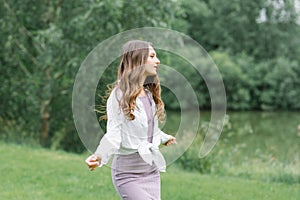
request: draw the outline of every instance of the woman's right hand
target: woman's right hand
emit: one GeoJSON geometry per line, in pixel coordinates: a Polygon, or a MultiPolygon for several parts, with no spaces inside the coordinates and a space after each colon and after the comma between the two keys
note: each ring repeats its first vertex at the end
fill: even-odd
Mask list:
{"type": "Polygon", "coordinates": [[[101,159],[99,156],[95,155],[92,155],[88,157],[85,161],[91,171],[92,171],[97,167],[100,165],[101,159]]]}

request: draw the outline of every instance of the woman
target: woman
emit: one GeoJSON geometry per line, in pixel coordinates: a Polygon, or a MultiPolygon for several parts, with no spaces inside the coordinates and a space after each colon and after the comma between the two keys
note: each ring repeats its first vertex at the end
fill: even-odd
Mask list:
{"type": "Polygon", "coordinates": [[[107,133],[103,136],[95,153],[86,159],[86,163],[91,171],[97,167],[107,163],[111,156],[115,154],[112,165],[112,178],[115,187],[122,199],[144,200],[149,199],[160,199],[160,171],[165,171],[166,164],[164,159],[158,148],[160,144],[168,145],[177,143],[175,137],[166,134],[158,128],[158,121],[164,121],[164,105],[160,95],[160,87],[157,72],[160,62],[150,42],[135,40],[126,43],[123,47],[123,52],[118,71],[117,82],[111,92],[107,101],[107,133]]]}

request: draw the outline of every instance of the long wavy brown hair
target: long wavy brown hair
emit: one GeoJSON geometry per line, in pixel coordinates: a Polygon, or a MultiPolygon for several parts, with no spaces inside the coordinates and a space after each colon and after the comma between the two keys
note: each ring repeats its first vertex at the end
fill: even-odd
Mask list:
{"type": "MultiPolygon", "coordinates": [[[[140,92],[145,88],[149,90],[152,93],[153,99],[156,105],[156,110],[155,114],[157,115],[159,121],[161,122],[164,120],[165,116],[164,104],[161,98],[161,89],[159,80],[157,75],[153,76],[148,76],[142,84],[141,82],[143,79],[143,75],[145,71],[145,64],[149,55],[149,47],[153,45],[149,42],[138,40],[133,40],[124,44],[123,49],[121,60],[119,65],[117,77],[117,81],[109,87],[106,96],[108,97],[112,90],[116,88],[121,90],[122,96],[119,100],[119,104],[124,114],[128,119],[133,120],[135,119],[133,112],[136,107],[137,109],[136,99],[140,92]]],[[[107,119],[106,114],[99,119],[107,119]]]]}

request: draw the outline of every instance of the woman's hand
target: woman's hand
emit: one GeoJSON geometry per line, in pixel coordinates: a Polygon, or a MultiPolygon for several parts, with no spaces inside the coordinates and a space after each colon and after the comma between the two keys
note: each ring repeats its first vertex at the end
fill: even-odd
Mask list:
{"type": "Polygon", "coordinates": [[[171,144],[177,144],[176,139],[175,137],[171,136],[171,138],[163,145],[168,146],[171,144]]]}
{"type": "Polygon", "coordinates": [[[100,165],[101,159],[99,156],[95,155],[92,155],[88,157],[85,161],[85,162],[88,166],[91,171],[92,171],[97,167],[100,165]]]}

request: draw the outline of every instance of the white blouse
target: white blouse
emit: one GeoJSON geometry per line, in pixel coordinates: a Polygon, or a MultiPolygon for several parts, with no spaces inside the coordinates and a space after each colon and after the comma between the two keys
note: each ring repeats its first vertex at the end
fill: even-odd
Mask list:
{"type": "MultiPolygon", "coordinates": [[[[136,98],[136,107],[133,112],[135,116],[135,120],[130,120],[126,118],[122,110],[120,109],[118,101],[122,96],[122,92],[118,89],[114,87],[107,101],[107,115],[108,119],[107,124],[107,131],[101,140],[94,154],[99,156],[101,159],[100,167],[108,162],[113,154],[129,154],[138,152],[143,160],[149,164],[155,163],[160,171],[165,171],[166,165],[165,161],[159,150],[159,145],[167,142],[172,136],[166,134],[158,128],[158,119],[156,115],[154,116],[153,139],[152,143],[148,143],[148,122],[147,115],[142,102],[139,98],[136,98]]],[[[151,98],[152,113],[155,114],[156,107],[150,91],[146,91],[147,95],[151,98]]]]}

